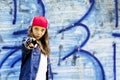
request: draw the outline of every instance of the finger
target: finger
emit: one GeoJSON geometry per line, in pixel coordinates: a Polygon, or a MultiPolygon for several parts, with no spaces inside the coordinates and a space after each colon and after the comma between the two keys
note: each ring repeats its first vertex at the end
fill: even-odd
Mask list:
{"type": "Polygon", "coordinates": [[[33,43],[31,43],[30,42],[29,47],[34,47],[33,43]]]}

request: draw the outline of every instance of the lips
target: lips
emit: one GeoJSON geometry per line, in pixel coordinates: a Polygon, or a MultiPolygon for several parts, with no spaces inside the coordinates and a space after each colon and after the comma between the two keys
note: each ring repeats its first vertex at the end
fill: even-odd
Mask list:
{"type": "Polygon", "coordinates": [[[36,39],[40,39],[42,37],[40,36],[36,36],[36,39]]]}

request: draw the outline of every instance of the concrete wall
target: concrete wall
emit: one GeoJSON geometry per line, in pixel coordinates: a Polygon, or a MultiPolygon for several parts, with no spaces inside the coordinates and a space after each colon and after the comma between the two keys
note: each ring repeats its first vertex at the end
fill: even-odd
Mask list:
{"type": "Polygon", "coordinates": [[[33,16],[38,15],[42,15],[47,17],[49,22],[49,26],[48,31],[49,29],[50,42],[51,54],[50,58],[51,62],[51,69],[50,80],[105,80],[120,80],[120,67],[119,63],[120,59],[119,53],[120,53],[119,47],[120,49],[120,43],[119,39],[120,35],[120,28],[119,23],[120,13],[120,0],[0,0],[0,80],[18,80],[20,67],[21,63],[21,52],[20,48],[21,42],[24,36],[26,36],[27,30],[33,16]]]}

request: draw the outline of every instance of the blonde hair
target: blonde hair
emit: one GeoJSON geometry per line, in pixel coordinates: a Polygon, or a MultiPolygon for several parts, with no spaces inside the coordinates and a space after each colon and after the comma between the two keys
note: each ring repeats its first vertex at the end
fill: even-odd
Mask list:
{"type": "MultiPolygon", "coordinates": [[[[44,35],[39,39],[39,43],[40,41],[41,45],[39,45],[39,47],[42,53],[45,55],[49,56],[50,54],[49,42],[49,38],[48,31],[46,28],[46,31],[44,35]]],[[[28,36],[31,37],[33,37],[32,28],[32,26],[29,26],[28,32],[28,36]]]]}

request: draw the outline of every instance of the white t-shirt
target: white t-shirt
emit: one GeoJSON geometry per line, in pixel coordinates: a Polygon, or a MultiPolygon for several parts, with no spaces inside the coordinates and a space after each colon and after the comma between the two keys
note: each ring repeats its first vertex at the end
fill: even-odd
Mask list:
{"type": "Polygon", "coordinates": [[[46,80],[46,76],[47,68],[47,56],[43,54],[41,54],[41,58],[39,66],[37,75],[36,76],[36,80],[46,80]]]}

